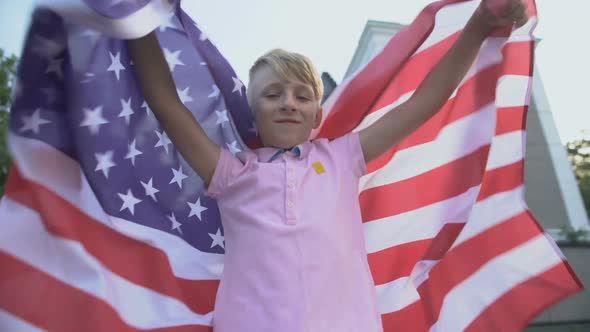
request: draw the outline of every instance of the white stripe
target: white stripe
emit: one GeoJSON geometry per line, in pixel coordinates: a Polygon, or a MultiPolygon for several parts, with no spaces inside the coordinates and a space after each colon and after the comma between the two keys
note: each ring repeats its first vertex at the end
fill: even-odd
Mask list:
{"type": "Polygon", "coordinates": [[[462,331],[482,313],[488,306],[517,285],[544,272],[562,262],[561,258],[556,254],[544,235],[539,235],[531,240],[503,254],[496,257],[454,288],[446,295],[439,315],[439,320],[431,327],[430,332],[443,331],[462,331]]]}
{"type": "Polygon", "coordinates": [[[420,298],[416,288],[408,277],[402,277],[388,283],[379,285],[376,286],[376,290],[379,309],[381,314],[389,313],[400,310],[415,302],[420,298]]]}
{"type": "Polygon", "coordinates": [[[95,220],[109,227],[130,237],[162,250],[168,257],[174,274],[179,277],[194,280],[210,280],[219,279],[223,266],[223,255],[202,252],[189,245],[179,237],[125,220],[113,217],[105,213],[97,200],[78,163],[60,151],[47,144],[37,140],[25,138],[9,132],[9,143],[13,158],[22,176],[49,189],[95,220]]]}
{"type": "Polygon", "coordinates": [[[512,164],[521,160],[524,158],[523,144],[525,143],[525,132],[520,130],[519,131],[515,131],[493,137],[486,167],[486,171],[512,164]]]}
{"type": "Polygon", "coordinates": [[[512,107],[528,105],[530,100],[530,93],[532,86],[532,79],[530,76],[516,75],[505,75],[499,78],[496,94],[496,107],[512,107]]]}
{"type": "Polygon", "coordinates": [[[397,100],[390,104],[385,106],[380,109],[365,116],[361,122],[353,131],[357,132],[362,130],[368,127],[374,123],[390,111],[392,110],[406,101],[412,96],[415,91],[411,91],[407,93],[400,96],[397,100]]]}
{"type": "Polygon", "coordinates": [[[0,309],[0,331],[7,331],[30,332],[39,332],[43,331],[43,330],[15,316],[10,313],[0,309]]]}
{"type": "Polygon", "coordinates": [[[167,233],[120,218],[110,216],[111,225],[117,231],[137,240],[144,242],[165,252],[170,262],[174,275],[183,278],[193,280],[219,280],[223,269],[223,254],[206,253],[196,249],[178,237],[167,233]]]}
{"type": "Polygon", "coordinates": [[[136,285],[120,277],[104,267],[91,255],[86,252],[79,242],[56,237],[47,232],[42,221],[36,212],[4,196],[0,204],[0,214],[4,217],[2,223],[3,230],[0,245],[0,250],[12,255],[74,288],[79,289],[104,301],[114,308],[125,322],[132,326],[144,329],[196,324],[203,325],[211,325],[212,312],[205,315],[200,315],[193,312],[181,301],[155,292],[147,288],[136,285]]]}
{"type": "Polygon", "coordinates": [[[147,34],[166,21],[175,8],[166,0],[153,0],[143,7],[125,18],[110,18],[97,13],[82,0],[37,0],[37,4],[42,7],[47,7],[59,14],[67,21],[82,25],[105,33],[116,38],[123,39],[138,38],[147,34]]]}
{"type": "Polygon", "coordinates": [[[496,118],[494,104],[488,104],[478,111],[454,122],[449,124],[440,131],[439,135],[434,141],[411,147],[397,152],[389,162],[378,170],[363,176],[359,182],[360,191],[410,178],[451,162],[489,144],[493,136],[496,118]]]}
{"type": "Polygon", "coordinates": [[[467,223],[453,244],[453,248],[466,241],[482,233],[486,230],[505,221],[510,218],[524,212],[527,208],[524,199],[524,186],[520,186],[512,190],[495,194],[481,201],[477,202],[474,206],[471,214],[467,223]]]}
{"type": "MultiPolygon", "coordinates": [[[[363,224],[365,236],[365,240],[368,253],[373,253],[406,243],[432,238],[437,235],[444,225],[450,223],[463,223],[467,221],[474,203],[479,193],[479,186],[475,186],[461,194],[443,201],[422,207],[418,209],[380,219],[367,222],[363,224]]],[[[406,193],[409,195],[419,195],[418,190],[414,193],[406,193]]],[[[391,201],[395,201],[394,197],[391,201]]]]}

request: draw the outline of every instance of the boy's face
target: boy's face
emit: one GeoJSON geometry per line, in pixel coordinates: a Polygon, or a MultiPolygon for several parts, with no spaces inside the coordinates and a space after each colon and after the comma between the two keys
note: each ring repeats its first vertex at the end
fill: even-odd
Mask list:
{"type": "Polygon", "coordinates": [[[264,146],[269,146],[279,148],[290,148],[308,140],[312,130],[320,126],[322,111],[310,85],[293,78],[286,80],[281,77],[268,66],[261,66],[254,74],[250,83],[251,95],[252,99],[250,103],[254,111],[254,115],[259,135],[264,146]]]}

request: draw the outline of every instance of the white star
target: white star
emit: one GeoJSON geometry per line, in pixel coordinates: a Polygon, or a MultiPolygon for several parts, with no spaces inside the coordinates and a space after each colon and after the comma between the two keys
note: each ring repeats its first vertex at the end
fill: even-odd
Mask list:
{"type": "Polygon", "coordinates": [[[113,151],[111,150],[104,153],[95,153],[95,156],[97,160],[97,165],[95,169],[95,171],[102,171],[105,177],[108,178],[109,169],[117,165],[112,161],[113,155],[113,151]]]}
{"type": "Polygon", "coordinates": [[[171,169],[173,173],[173,177],[171,181],[170,180],[170,184],[175,183],[177,183],[180,189],[182,189],[182,180],[183,180],[189,177],[183,173],[182,172],[182,166],[179,166],[179,169],[177,170],[173,168],[171,169]]]}
{"type": "Polygon", "coordinates": [[[175,29],[176,27],[175,23],[174,22],[175,17],[175,13],[171,13],[168,17],[167,19],[159,28],[162,32],[166,30],[166,28],[171,28],[175,29]]]}
{"type": "Polygon", "coordinates": [[[102,105],[92,109],[83,108],[84,114],[84,118],[79,127],[87,126],[92,134],[97,134],[99,131],[100,125],[108,123],[108,121],[102,117],[102,105]]]}
{"type": "Polygon", "coordinates": [[[187,202],[191,210],[188,217],[190,218],[192,216],[196,215],[201,222],[202,220],[201,213],[206,210],[209,209],[201,205],[200,200],[200,198],[199,197],[195,203],[193,203],[187,202]]]}
{"type": "Polygon", "coordinates": [[[135,113],[134,112],[131,106],[131,97],[126,101],[123,99],[120,100],[121,105],[122,109],[118,116],[119,117],[124,117],[125,119],[126,124],[129,124],[130,118],[130,116],[135,113]]]}
{"type": "Polygon", "coordinates": [[[216,124],[222,124],[222,126],[224,122],[229,122],[228,116],[227,114],[227,110],[222,110],[224,111],[215,111],[217,118],[216,124]]]}
{"type": "Polygon", "coordinates": [[[120,52],[117,52],[116,56],[114,56],[110,51],[109,54],[111,62],[111,63],[107,70],[108,71],[114,71],[118,81],[120,77],[120,72],[121,70],[125,70],[125,67],[121,64],[120,59],[120,52]]]}
{"type": "Polygon", "coordinates": [[[177,230],[181,235],[182,233],[182,231],[180,227],[182,226],[182,224],[176,220],[176,218],[172,212],[170,216],[167,216],[168,218],[171,222],[171,230],[177,230]]]}
{"type": "Polygon", "coordinates": [[[145,194],[146,196],[150,196],[153,200],[157,202],[156,196],[154,195],[160,191],[154,187],[153,188],[152,182],[152,178],[150,178],[148,182],[149,183],[145,183],[141,181],[140,181],[143,186],[145,190],[145,194]]]}
{"type": "Polygon", "coordinates": [[[130,145],[129,143],[128,150],[128,151],[125,157],[123,158],[127,159],[131,159],[132,164],[134,167],[135,157],[142,154],[142,152],[136,149],[135,144],[136,144],[136,140],[134,139],[130,145]]]}
{"type": "Polygon", "coordinates": [[[217,234],[214,234],[208,233],[212,240],[211,248],[216,247],[214,246],[219,246],[224,249],[224,237],[221,233],[219,228],[216,233],[217,234]]]}
{"type": "Polygon", "coordinates": [[[237,77],[232,77],[232,79],[234,82],[234,87],[232,91],[232,93],[237,91],[237,93],[238,91],[241,97],[242,95],[242,89],[244,85],[243,84],[237,77]]]}
{"type": "Polygon", "coordinates": [[[156,129],[156,133],[158,137],[158,141],[154,147],[158,147],[162,146],[165,150],[167,154],[168,152],[168,145],[170,145],[172,143],[163,129],[161,133],[157,130],[156,129]]]}
{"type": "Polygon", "coordinates": [[[123,195],[125,194],[118,193],[119,197],[123,200],[123,203],[119,211],[123,211],[124,209],[128,209],[133,216],[134,214],[134,209],[135,205],[142,201],[141,200],[136,198],[132,193],[130,189],[128,189],[127,194],[123,195]]]}
{"type": "Polygon", "coordinates": [[[213,84],[212,87],[212,91],[208,96],[208,98],[217,98],[219,96],[220,92],[219,87],[218,89],[217,85],[213,84]]]}
{"type": "Polygon", "coordinates": [[[232,154],[234,155],[239,152],[241,152],[241,151],[237,146],[237,141],[234,141],[230,144],[226,143],[226,145],[229,149],[232,154]]]}
{"type": "Polygon", "coordinates": [[[173,72],[175,67],[178,65],[185,65],[179,58],[181,51],[182,50],[178,50],[173,52],[170,51],[166,48],[162,49],[164,50],[165,58],[167,62],[171,72],[173,72]]]}
{"type": "Polygon", "coordinates": [[[144,101],[141,106],[141,108],[145,108],[146,115],[150,116],[149,115],[153,112],[152,111],[147,102],[148,101],[144,101]]]}
{"type": "Polygon", "coordinates": [[[58,58],[54,59],[51,59],[48,67],[45,72],[45,73],[49,73],[53,72],[61,79],[63,78],[63,74],[62,70],[61,65],[64,59],[62,58],[58,58]]]}
{"type": "Polygon", "coordinates": [[[59,54],[65,49],[65,45],[64,45],[53,40],[49,39],[37,35],[34,37],[35,41],[33,48],[33,52],[45,58],[50,59],[55,58],[59,54]]]}
{"type": "Polygon", "coordinates": [[[185,89],[181,90],[177,90],[178,95],[182,103],[184,104],[188,102],[192,102],[193,100],[193,99],[188,93],[189,89],[188,85],[185,89]]]}
{"type": "Polygon", "coordinates": [[[39,134],[40,130],[40,126],[46,124],[51,123],[51,121],[41,118],[40,114],[41,110],[40,108],[37,108],[31,116],[24,116],[21,118],[23,123],[23,125],[19,130],[20,132],[24,132],[29,130],[34,132],[35,134],[39,134]]]}

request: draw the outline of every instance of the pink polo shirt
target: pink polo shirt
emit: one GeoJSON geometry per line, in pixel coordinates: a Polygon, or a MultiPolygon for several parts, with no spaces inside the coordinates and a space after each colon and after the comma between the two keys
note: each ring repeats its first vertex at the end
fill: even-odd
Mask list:
{"type": "Polygon", "coordinates": [[[217,199],[224,228],[225,244],[225,264],[215,304],[213,323],[215,332],[319,332],[338,331],[365,332],[382,331],[381,319],[378,311],[374,284],[368,265],[358,198],[358,183],[366,168],[357,132],[351,133],[335,140],[320,139],[300,144],[300,157],[288,151],[269,162],[278,149],[265,148],[239,153],[235,156],[223,149],[207,192],[208,195],[217,199]]]}

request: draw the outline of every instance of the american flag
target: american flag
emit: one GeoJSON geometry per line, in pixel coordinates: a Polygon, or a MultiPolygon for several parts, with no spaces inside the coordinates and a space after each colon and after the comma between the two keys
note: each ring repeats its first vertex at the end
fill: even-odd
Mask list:
{"type": "MultiPolygon", "coordinates": [[[[244,85],[204,33],[178,5],[164,0],[124,1],[48,1],[35,11],[19,67],[11,114],[9,143],[14,159],[4,199],[0,203],[0,331],[133,331],[138,330],[211,331],[212,310],[223,262],[224,239],[216,202],[202,195],[202,181],[181,158],[147,106],[138,89],[123,38],[140,37],[155,28],[182,100],[216,143],[234,153],[255,146],[256,134],[246,101],[244,85]]],[[[361,180],[360,197],[370,262],[386,331],[518,331],[539,311],[582,288],[559,250],[530,214],[523,199],[523,163],[524,123],[530,92],[535,16],[527,25],[510,33],[502,30],[488,39],[468,76],[440,112],[395,148],[368,165],[369,173],[361,180]]],[[[454,0],[432,3],[369,64],[337,89],[324,105],[327,116],[317,136],[330,138],[365,127],[408,97],[457,36],[478,3],[454,0]]]]}

